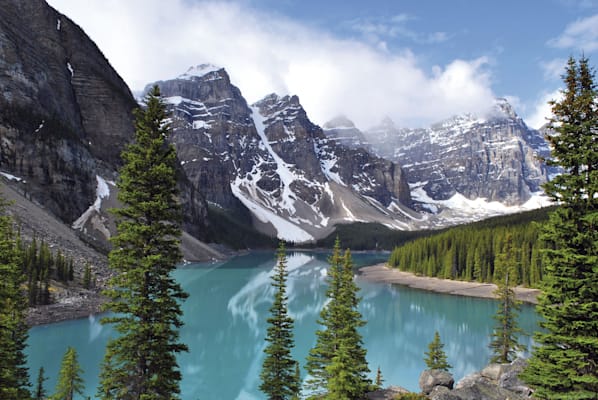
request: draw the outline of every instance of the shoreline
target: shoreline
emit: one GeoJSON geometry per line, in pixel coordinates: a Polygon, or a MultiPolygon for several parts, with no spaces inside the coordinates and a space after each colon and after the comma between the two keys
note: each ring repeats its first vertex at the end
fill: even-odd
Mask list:
{"type": "MultiPolygon", "coordinates": [[[[412,273],[389,267],[384,263],[360,268],[358,278],[369,282],[395,284],[417,289],[447,294],[481,298],[496,299],[496,297],[493,293],[497,287],[495,284],[451,280],[432,277],[418,276],[412,273]]],[[[522,287],[513,287],[517,300],[527,303],[534,304],[538,303],[537,298],[541,290],[522,287]]]]}

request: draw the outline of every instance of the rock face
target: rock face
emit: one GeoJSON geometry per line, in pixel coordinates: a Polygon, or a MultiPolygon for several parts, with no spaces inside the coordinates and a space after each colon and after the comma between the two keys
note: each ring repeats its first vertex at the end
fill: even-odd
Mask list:
{"type": "Polygon", "coordinates": [[[413,189],[423,189],[423,195],[435,200],[447,200],[457,193],[471,200],[481,198],[491,201],[497,201],[508,206],[520,205],[529,200],[532,194],[541,190],[540,186],[549,178],[546,166],[539,160],[539,156],[548,156],[549,148],[541,133],[527,127],[506,100],[498,99],[493,110],[483,117],[471,115],[458,116],[434,125],[427,129],[398,129],[390,119],[385,119],[381,125],[368,131],[366,135],[379,155],[400,163],[405,170],[413,189]]]}
{"type": "Polygon", "coordinates": [[[176,147],[185,174],[194,185],[201,188],[208,202],[224,210],[247,209],[252,213],[254,225],[263,232],[296,242],[309,241],[327,235],[337,223],[356,219],[355,215],[364,220],[381,221],[391,224],[406,220],[405,213],[396,211],[406,209],[410,204],[409,187],[400,167],[365,150],[346,147],[327,137],[320,128],[311,122],[296,96],[279,96],[273,93],[249,107],[224,69],[208,65],[198,65],[175,79],[156,82],[173,111],[172,123],[174,130],[172,140],[176,147]]]}
{"type": "Polygon", "coordinates": [[[419,380],[419,386],[422,391],[426,395],[431,393],[435,388],[439,387],[443,387],[449,389],[449,390],[453,388],[454,380],[452,376],[449,372],[442,370],[438,370],[434,369],[432,370],[424,370],[421,374],[419,380]]]}
{"type": "Polygon", "coordinates": [[[323,130],[327,137],[334,139],[338,143],[350,148],[362,148],[367,150],[371,150],[371,146],[362,132],[356,127],[354,123],[345,116],[341,115],[327,122],[323,126],[323,130]]]}
{"type": "Polygon", "coordinates": [[[0,133],[2,140],[0,151],[1,168],[27,180],[27,191],[31,197],[48,208],[66,222],[72,222],[93,202],[96,174],[111,174],[120,162],[119,151],[132,136],[133,129],[131,112],[136,104],[128,88],[95,45],[78,26],[40,0],[25,1],[6,0],[0,9],[0,112],[0,133]]]}
{"type": "MultiPolygon", "coordinates": [[[[429,394],[429,398],[433,400],[519,400],[530,398],[532,390],[519,380],[518,376],[526,365],[525,359],[516,359],[510,364],[491,364],[479,372],[467,376],[457,383],[454,390],[430,390],[429,394]]],[[[424,390],[421,384],[421,377],[420,380],[420,387],[424,390]]]]}
{"type": "MultiPolygon", "coordinates": [[[[106,244],[105,240],[111,226],[106,215],[101,213],[101,199],[114,196],[113,186],[106,183],[116,178],[116,171],[121,164],[120,151],[132,139],[134,130],[132,110],[138,106],[127,86],[111,66],[98,48],[78,26],[41,0],[5,0],[0,8],[0,171],[20,178],[19,189],[28,197],[48,210],[68,225],[75,224],[79,229],[97,238],[101,247],[106,244]]],[[[182,203],[185,209],[185,228],[196,234],[205,223],[206,213],[205,203],[194,186],[183,178],[180,182],[182,203]]]]}

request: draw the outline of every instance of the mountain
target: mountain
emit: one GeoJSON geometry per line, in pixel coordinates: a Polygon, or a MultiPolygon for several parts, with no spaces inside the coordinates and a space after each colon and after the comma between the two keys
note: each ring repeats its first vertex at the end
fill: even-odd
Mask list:
{"type": "Polygon", "coordinates": [[[541,132],[529,128],[505,99],[497,99],[492,110],[482,117],[468,114],[451,118],[424,129],[406,129],[396,127],[390,118],[385,119],[380,125],[369,130],[365,134],[377,154],[401,164],[406,172],[417,208],[437,212],[442,209],[453,208],[464,210],[468,208],[485,208],[491,213],[509,212],[521,208],[533,208],[541,193],[541,186],[549,177],[550,172],[540,158],[549,156],[550,150],[541,132]]]}
{"type": "MultiPolygon", "coordinates": [[[[114,180],[121,162],[120,153],[126,143],[132,140],[134,130],[132,110],[138,106],[129,89],[98,48],[80,27],[41,0],[4,0],[0,9],[0,158],[0,171],[15,189],[66,224],[75,227],[83,238],[95,246],[106,250],[108,237],[114,228],[111,216],[105,212],[106,205],[116,205],[114,180]]],[[[197,237],[206,225],[207,207],[196,187],[180,175],[181,200],[185,211],[185,229],[197,237]]]]}
{"type": "Polygon", "coordinates": [[[414,212],[408,208],[411,202],[407,181],[400,167],[394,163],[376,156],[363,149],[351,149],[327,137],[321,129],[310,121],[296,96],[280,96],[272,94],[249,106],[224,69],[204,64],[192,68],[175,79],[156,82],[171,108],[173,132],[172,141],[175,145],[184,171],[189,180],[202,190],[211,206],[234,213],[241,209],[250,210],[253,225],[263,232],[286,240],[298,242],[309,241],[325,236],[333,230],[335,224],[358,220],[380,222],[399,228],[409,228],[414,212]]]}
{"type": "Polygon", "coordinates": [[[322,128],[326,136],[333,139],[340,144],[350,148],[362,148],[371,151],[371,146],[362,132],[357,128],[353,122],[344,115],[340,115],[325,123],[322,128]]]}
{"type": "MultiPolygon", "coordinates": [[[[535,159],[536,154],[547,154],[548,148],[538,132],[529,129],[505,101],[499,101],[490,116],[460,116],[425,129],[398,129],[389,118],[376,128],[362,133],[345,117],[339,117],[321,128],[310,121],[297,96],[270,95],[250,106],[223,68],[200,64],[175,78],[158,82],[172,112],[173,141],[180,161],[180,191],[188,249],[197,247],[192,239],[217,240],[231,233],[258,238],[255,228],[264,234],[298,242],[316,240],[333,232],[335,225],[353,222],[378,222],[394,229],[412,230],[443,226],[527,207],[551,172],[535,159]]],[[[105,250],[115,222],[106,210],[117,205],[115,184],[122,148],[132,140],[134,129],[131,110],[138,106],[130,91],[93,42],[77,25],[40,0],[5,0],[0,13],[0,172],[21,195],[46,209],[96,247],[105,250]]],[[[243,241],[239,246],[251,246],[255,241],[243,241]]]]}
{"type": "Polygon", "coordinates": [[[109,175],[119,161],[119,153],[113,150],[122,147],[132,136],[133,129],[131,111],[136,105],[126,85],[111,67],[95,45],[78,26],[40,0],[25,1],[6,0],[0,8],[0,84],[2,91],[0,98],[0,133],[2,140],[0,151],[1,169],[27,180],[27,194],[65,221],[71,222],[84,212],[94,197],[96,174],[109,175]]]}

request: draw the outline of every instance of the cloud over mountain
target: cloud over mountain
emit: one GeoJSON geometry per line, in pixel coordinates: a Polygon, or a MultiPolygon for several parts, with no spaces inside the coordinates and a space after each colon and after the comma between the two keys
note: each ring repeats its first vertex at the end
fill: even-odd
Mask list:
{"type": "Polygon", "coordinates": [[[204,62],[210,62],[226,67],[232,78],[251,102],[270,92],[298,94],[306,109],[319,125],[340,112],[351,116],[359,126],[366,127],[377,123],[384,114],[405,125],[421,125],[465,111],[476,112],[490,106],[493,97],[488,59],[482,57],[471,60],[460,59],[426,70],[421,67],[417,56],[408,49],[393,53],[357,39],[340,39],[322,31],[277,14],[259,12],[249,8],[244,3],[226,2],[195,2],[173,0],[166,3],[159,0],[108,0],[101,2],[70,0],[51,0],[50,4],[65,13],[84,28],[134,91],[149,82],[177,75],[182,68],[204,62]]]}

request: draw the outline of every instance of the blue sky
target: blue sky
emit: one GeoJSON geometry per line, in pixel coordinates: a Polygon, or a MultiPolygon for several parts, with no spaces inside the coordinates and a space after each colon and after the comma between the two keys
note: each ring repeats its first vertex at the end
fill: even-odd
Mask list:
{"type": "Polygon", "coordinates": [[[579,56],[583,50],[594,66],[598,65],[598,0],[505,0],[501,1],[447,0],[430,1],[422,0],[315,1],[269,0],[208,1],[192,0],[49,0],[50,4],[82,26],[133,90],[141,90],[146,83],[178,76],[192,65],[209,62],[226,68],[249,102],[257,101],[268,93],[297,94],[314,122],[321,124],[339,114],[345,114],[361,128],[368,128],[387,115],[402,126],[423,126],[461,112],[481,113],[495,97],[507,97],[530,126],[539,127],[548,111],[546,101],[557,96],[563,64],[568,56],[579,56]]]}

